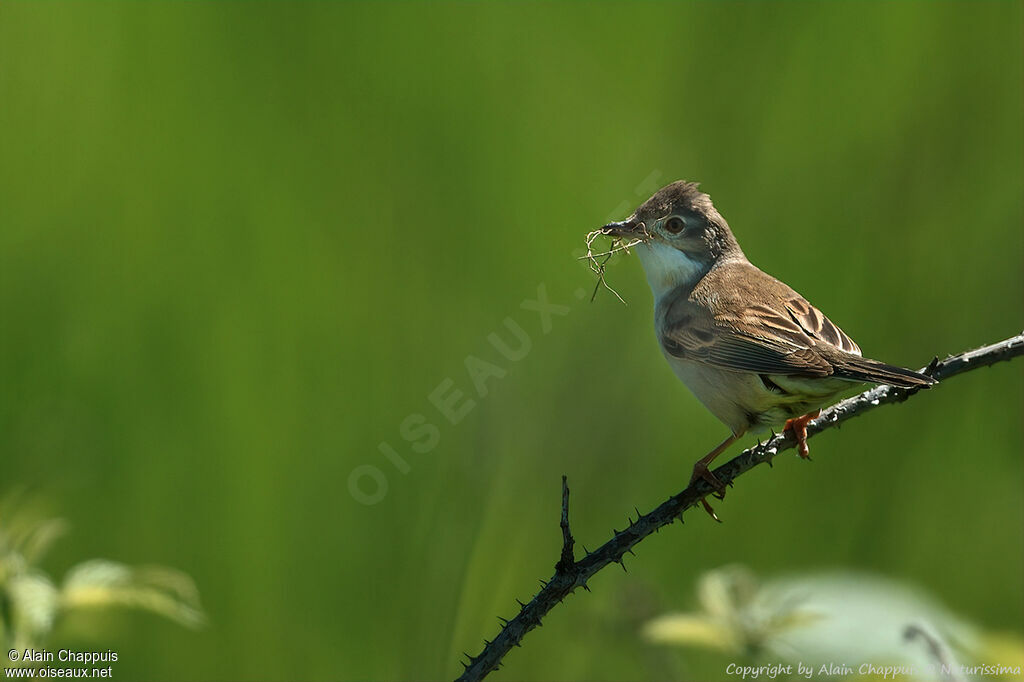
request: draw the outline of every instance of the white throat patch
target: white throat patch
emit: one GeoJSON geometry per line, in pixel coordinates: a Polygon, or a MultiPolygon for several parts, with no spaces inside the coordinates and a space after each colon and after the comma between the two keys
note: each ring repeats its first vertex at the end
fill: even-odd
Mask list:
{"type": "Polygon", "coordinates": [[[640,259],[656,301],[677,287],[684,284],[694,284],[706,273],[707,267],[699,262],[692,260],[681,251],[660,242],[647,242],[634,247],[640,259]]]}

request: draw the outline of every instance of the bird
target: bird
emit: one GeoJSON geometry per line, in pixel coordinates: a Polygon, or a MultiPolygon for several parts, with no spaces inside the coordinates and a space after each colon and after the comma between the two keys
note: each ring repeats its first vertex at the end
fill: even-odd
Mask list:
{"type": "MultiPolygon", "coordinates": [[[[598,233],[629,242],[641,262],[653,294],[655,331],[660,348],[674,373],[715,417],[730,429],[730,436],[694,464],[690,485],[702,478],[714,488],[716,497],[724,498],[725,487],[708,469],[709,464],[745,433],[759,434],[779,426],[793,434],[800,457],[808,458],[807,424],[819,415],[822,408],[850,389],[865,383],[885,384],[906,389],[928,388],[937,381],[919,372],[864,357],[859,347],[843,330],[789,286],[749,262],[729,226],[697,183],[680,180],[661,188],[626,219],[605,225],[598,233]]],[[[715,520],[720,521],[705,497],[702,506],[715,520]]]]}

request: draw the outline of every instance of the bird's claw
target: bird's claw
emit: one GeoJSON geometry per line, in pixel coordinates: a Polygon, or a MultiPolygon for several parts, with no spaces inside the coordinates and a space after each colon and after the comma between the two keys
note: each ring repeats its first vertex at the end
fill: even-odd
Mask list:
{"type": "Polygon", "coordinates": [[[721,519],[717,515],[711,505],[707,502],[706,498],[702,498],[701,502],[705,511],[717,522],[722,523],[721,519]]]}
{"type": "Polygon", "coordinates": [[[807,414],[797,418],[787,420],[782,431],[791,431],[796,442],[798,454],[803,459],[809,459],[809,449],[807,445],[807,425],[814,419],[820,415],[820,409],[812,413],[807,414]]]}
{"type": "MultiPolygon", "coordinates": [[[[726,487],[706,466],[698,462],[695,466],[690,483],[691,485],[698,480],[703,480],[715,489],[711,495],[720,500],[724,500],[726,491],[726,487]]],[[[701,503],[705,511],[717,522],[721,523],[721,519],[717,515],[705,497],[701,499],[701,503]]]]}

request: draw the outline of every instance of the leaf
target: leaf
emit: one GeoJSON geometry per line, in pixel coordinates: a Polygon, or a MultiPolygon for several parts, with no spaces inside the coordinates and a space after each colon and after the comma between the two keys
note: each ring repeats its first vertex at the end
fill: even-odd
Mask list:
{"type": "Polygon", "coordinates": [[[688,614],[680,613],[661,616],[646,623],[642,631],[642,636],[653,643],[695,646],[732,653],[740,653],[742,646],[735,636],[733,628],[713,618],[700,614],[688,614]]]}
{"type": "Polygon", "coordinates": [[[19,633],[21,640],[38,641],[47,636],[52,630],[59,609],[57,589],[47,577],[37,572],[27,572],[11,577],[7,583],[6,590],[10,605],[11,620],[14,632],[19,633]]]}
{"type": "Polygon", "coordinates": [[[56,540],[60,538],[67,532],[68,526],[67,522],[59,518],[53,518],[40,521],[32,525],[20,544],[20,550],[26,561],[31,564],[37,563],[45,554],[56,540]]]}
{"type": "Polygon", "coordinates": [[[199,603],[198,592],[191,578],[184,573],[163,567],[151,567],[133,568],[120,563],[99,559],[82,563],[72,568],[66,575],[60,591],[61,608],[69,611],[94,608],[129,607],[145,610],[167,618],[184,626],[197,627],[205,623],[205,617],[199,603]]]}
{"type": "Polygon", "coordinates": [[[732,564],[707,572],[700,577],[697,588],[699,601],[706,612],[720,618],[734,619],[740,611],[747,607],[757,594],[758,582],[752,571],[743,565],[732,564]]]}

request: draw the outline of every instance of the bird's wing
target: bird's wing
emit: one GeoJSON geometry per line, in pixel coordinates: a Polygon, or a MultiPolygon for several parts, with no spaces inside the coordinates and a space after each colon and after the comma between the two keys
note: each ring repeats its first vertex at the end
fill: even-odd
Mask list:
{"type": "Polygon", "coordinates": [[[728,370],[787,376],[822,377],[833,376],[850,381],[884,383],[906,388],[930,386],[935,383],[934,379],[914,371],[860,356],[860,349],[844,332],[791,288],[744,261],[715,267],[687,295],[684,291],[666,306],[658,335],[666,351],[671,355],[728,370]]]}
{"type": "Polygon", "coordinates": [[[667,353],[724,369],[779,375],[828,376],[834,373],[833,360],[846,354],[859,354],[859,348],[841,329],[791,288],[743,261],[714,268],[687,296],[680,296],[666,309],[660,335],[667,353]]]}
{"type": "Polygon", "coordinates": [[[794,322],[778,316],[765,316],[759,325],[747,323],[741,327],[718,319],[705,306],[688,299],[680,298],[671,305],[660,334],[661,341],[666,351],[673,356],[729,370],[779,375],[827,376],[832,374],[832,365],[815,350],[813,341],[794,322]]]}
{"type": "Polygon", "coordinates": [[[860,355],[860,348],[855,342],[827,317],[800,295],[793,291],[792,296],[786,299],[784,306],[791,319],[800,327],[803,332],[819,343],[826,343],[844,352],[860,355]]]}

